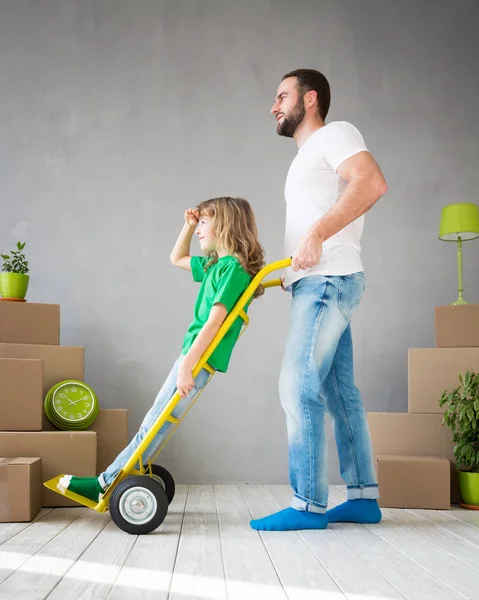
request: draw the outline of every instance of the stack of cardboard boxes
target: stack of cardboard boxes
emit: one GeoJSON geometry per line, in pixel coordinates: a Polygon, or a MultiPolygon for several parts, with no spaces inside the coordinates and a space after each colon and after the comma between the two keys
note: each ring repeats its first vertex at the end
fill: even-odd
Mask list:
{"type": "Polygon", "coordinates": [[[43,400],[49,389],[58,382],[70,379],[84,381],[84,347],[60,346],[60,306],[51,304],[21,303],[1,301],[0,306],[0,507],[0,521],[27,521],[33,518],[41,507],[76,506],[74,502],[45,488],[41,483],[63,472],[82,476],[93,476],[105,469],[128,443],[127,418],[127,409],[100,409],[99,415],[93,425],[86,431],[58,431],[46,418],[43,409],[43,400]]]}
{"type": "Polygon", "coordinates": [[[443,409],[438,405],[442,392],[460,386],[458,375],[470,368],[479,372],[479,305],[435,307],[436,348],[410,349],[408,353],[408,413],[367,413],[376,464],[380,494],[380,504],[384,507],[444,509],[450,507],[450,503],[461,502],[452,441],[452,432],[442,424],[443,409]]]}

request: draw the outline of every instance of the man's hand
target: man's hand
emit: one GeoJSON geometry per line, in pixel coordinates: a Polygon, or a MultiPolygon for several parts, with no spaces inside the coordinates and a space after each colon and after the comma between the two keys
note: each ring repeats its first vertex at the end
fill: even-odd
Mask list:
{"type": "Polygon", "coordinates": [[[304,237],[296,251],[294,252],[292,260],[292,268],[295,272],[313,267],[319,263],[322,255],[322,246],[323,240],[316,232],[310,232],[304,237]]]}
{"type": "Polygon", "coordinates": [[[183,360],[179,367],[176,384],[181,397],[185,397],[190,393],[193,388],[195,384],[192,374],[192,367],[187,361],[183,360]]]}

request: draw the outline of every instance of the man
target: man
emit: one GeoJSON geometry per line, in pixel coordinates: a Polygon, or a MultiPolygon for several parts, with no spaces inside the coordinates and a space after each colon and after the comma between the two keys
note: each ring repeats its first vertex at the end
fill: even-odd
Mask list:
{"type": "Polygon", "coordinates": [[[286,256],[293,256],[292,267],[285,273],[284,288],[292,292],[291,322],[280,378],[280,398],[287,420],[290,482],[294,493],[291,507],[250,523],[253,528],[259,530],[325,529],[330,522],[376,523],[382,518],[378,503],[378,487],[373,464],[369,432],[364,408],[359,391],[354,384],[353,355],[350,320],[364,292],[364,276],[360,253],[360,239],[363,228],[364,215],[387,190],[387,185],[378,165],[368,151],[358,130],[347,122],[325,123],[330,104],[330,86],[325,76],[315,70],[299,69],[283,76],[271,112],[277,120],[277,134],[295,139],[299,150],[290,167],[285,185],[286,213],[286,256]],[[327,461],[324,417],[326,409],[331,416],[340,463],[341,475],[347,485],[348,501],[327,512],[328,492],[327,461]]]}

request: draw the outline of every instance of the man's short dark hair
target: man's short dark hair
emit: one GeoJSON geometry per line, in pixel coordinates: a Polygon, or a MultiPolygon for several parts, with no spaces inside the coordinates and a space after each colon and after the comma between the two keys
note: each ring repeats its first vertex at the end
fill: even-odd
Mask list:
{"type": "Polygon", "coordinates": [[[329,111],[331,99],[331,95],[329,82],[323,74],[316,70],[310,69],[298,69],[288,73],[283,76],[282,81],[291,77],[296,77],[299,91],[302,96],[309,91],[316,91],[318,102],[318,111],[324,122],[329,111]]]}

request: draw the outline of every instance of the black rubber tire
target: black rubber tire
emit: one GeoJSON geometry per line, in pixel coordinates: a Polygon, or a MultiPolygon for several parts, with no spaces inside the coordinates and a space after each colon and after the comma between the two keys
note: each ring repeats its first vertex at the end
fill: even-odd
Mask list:
{"type": "Polygon", "coordinates": [[[109,509],[112,519],[120,529],[130,534],[138,535],[147,534],[158,528],[162,523],[167,515],[168,507],[168,498],[165,490],[159,481],[147,476],[141,475],[137,475],[128,477],[119,483],[114,489],[110,497],[109,504],[109,509]],[[150,494],[156,499],[156,510],[148,521],[140,524],[131,522],[124,517],[121,513],[120,507],[122,496],[134,487],[141,487],[149,496],[150,494]]]}
{"type": "MultiPolygon", "coordinates": [[[[152,472],[155,476],[160,478],[162,482],[168,498],[168,502],[170,505],[175,495],[175,483],[173,478],[169,471],[165,468],[159,465],[152,463],[152,472]]],[[[149,466],[145,465],[144,467],[145,469],[149,466]]]]}

